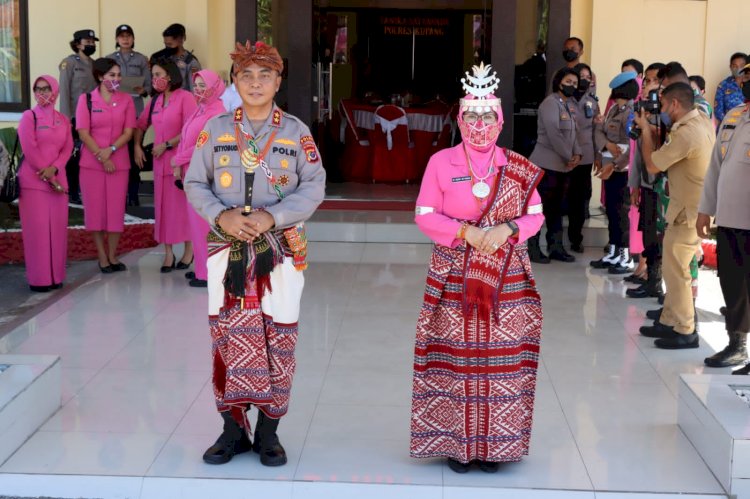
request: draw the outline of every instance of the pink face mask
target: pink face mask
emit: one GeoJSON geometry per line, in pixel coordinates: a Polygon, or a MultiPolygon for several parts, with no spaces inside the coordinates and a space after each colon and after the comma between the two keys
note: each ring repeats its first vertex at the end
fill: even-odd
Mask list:
{"type": "Polygon", "coordinates": [[[475,150],[485,150],[496,142],[501,130],[501,124],[497,123],[489,125],[484,123],[481,119],[472,124],[466,123],[459,115],[458,122],[461,135],[465,143],[475,150]]]}
{"type": "Polygon", "coordinates": [[[204,102],[210,98],[213,94],[213,89],[209,88],[200,89],[196,87],[193,92],[195,98],[197,103],[200,104],[204,102]]]}
{"type": "Polygon", "coordinates": [[[120,81],[116,80],[103,80],[103,84],[106,89],[110,92],[114,93],[115,92],[119,89],[120,85],[120,81]]]}
{"type": "Polygon", "coordinates": [[[160,93],[166,91],[169,86],[169,80],[165,77],[154,77],[152,80],[152,86],[154,90],[160,93]]]}
{"type": "Polygon", "coordinates": [[[54,101],[55,101],[54,97],[52,93],[47,93],[35,92],[34,95],[35,99],[39,106],[44,107],[51,105],[54,105],[54,101]]]}

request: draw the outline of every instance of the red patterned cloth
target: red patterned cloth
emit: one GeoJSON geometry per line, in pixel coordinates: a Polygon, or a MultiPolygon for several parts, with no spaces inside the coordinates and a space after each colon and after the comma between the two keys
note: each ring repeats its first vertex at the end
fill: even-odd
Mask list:
{"type": "MultiPolygon", "coordinates": [[[[485,256],[463,244],[455,249],[440,245],[434,247],[427,279],[424,301],[417,324],[411,426],[411,456],[416,458],[447,457],[466,463],[475,460],[499,462],[516,461],[528,454],[542,322],[541,300],[536,288],[525,243],[514,245],[506,243],[493,255],[485,256]]],[[[480,227],[495,226],[526,214],[529,200],[542,175],[541,170],[520,155],[508,152],[508,165],[504,167],[492,203],[479,222],[480,227]]]]}

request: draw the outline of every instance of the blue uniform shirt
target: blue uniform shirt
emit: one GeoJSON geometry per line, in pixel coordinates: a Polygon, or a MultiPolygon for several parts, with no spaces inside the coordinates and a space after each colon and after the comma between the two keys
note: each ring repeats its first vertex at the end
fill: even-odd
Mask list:
{"type": "Polygon", "coordinates": [[[744,99],[741,88],[737,83],[733,76],[729,76],[720,83],[717,89],[716,93],[714,110],[717,121],[721,122],[729,111],[738,106],[744,104],[744,99]]]}

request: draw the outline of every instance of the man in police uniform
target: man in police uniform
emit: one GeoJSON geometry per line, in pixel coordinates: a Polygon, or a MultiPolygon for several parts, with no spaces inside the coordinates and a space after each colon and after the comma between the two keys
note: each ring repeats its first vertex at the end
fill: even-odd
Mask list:
{"type": "Polygon", "coordinates": [[[658,338],[654,344],[659,348],[672,349],[697,348],[699,343],[694,316],[694,308],[691,287],[690,263],[700,243],[695,228],[698,215],[698,207],[704,180],[715,138],[712,123],[694,108],[694,94],[689,84],[678,81],[664,89],[660,98],[662,111],[668,114],[673,125],[665,143],[654,152],[654,142],[647,116],[644,110],[635,118],[636,124],[643,130],[641,151],[648,173],[667,172],[670,189],[670,202],[666,214],[667,228],[665,232],[663,247],[663,274],[668,289],[660,319],[652,326],[644,326],[639,330],[644,336],[658,338]]]}
{"type": "MultiPolygon", "coordinates": [[[[742,92],[745,103],[729,111],[720,125],[717,142],[714,148],[700,203],[697,224],[697,233],[700,238],[707,238],[711,215],[718,225],[717,248],[719,277],[726,306],[726,327],[729,337],[729,344],[725,349],[704,360],[708,367],[725,367],[745,364],[748,359],[746,345],[747,335],[750,330],[750,197],[747,190],[750,185],[750,63],[742,68],[742,92]]],[[[732,374],[750,374],[750,363],[732,374]]]]}
{"type": "MultiPolygon", "coordinates": [[[[60,112],[69,118],[73,123],[71,128],[74,140],[78,139],[74,121],[76,109],[80,95],[93,91],[98,84],[93,75],[92,68],[93,62],[90,56],[96,51],[96,44],[99,40],[96,36],[94,30],[84,29],[75,32],[69,46],[75,52],[64,59],[59,66],[60,75],[59,80],[59,94],[60,112]]],[[[66,167],[66,175],[68,180],[70,200],[75,203],[81,203],[79,188],[79,168],[77,156],[71,156],[66,167]]]]}
{"type": "Polygon", "coordinates": [[[280,86],[283,63],[276,49],[259,42],[251,46],[248,41],[233,53],[233,78],[242,101],[240,108],[209,120],[199,136],[185,182],[186,193],[191,204],[210,223],[208,273],[209,322],[213,343],[213,381],[217,407],[224,421],[224,431],[214,445],[204,453],[203,460],[211,464],[225,464],[237,453],[256,450],[263,465],[276,466],[286,464],[286,454],[275,433],[280,419],[287,411],[295,365],[294,354],[305,263],[305,236],[300,224],[309,218],[324,198],[326,175],[307,125],[276,107],[273,99],[280,86]],[[258,421],[251,447],[247,412],[251,404],[259,409],[258,421]]]}
{"type": "Polygon", "coordinates": [[[192,51],[187,51],[184,47],[184,43],[186,39],[186,30],[183,24],[175,23],[167,27],[162,34],[165,48],[151,55],[152,60],[163,58],[169,58],[177,65],[183,77],[182,89],[192,91],[193,80],[191,76],[202,69],[199,61],[194,55],[192,51]]]}

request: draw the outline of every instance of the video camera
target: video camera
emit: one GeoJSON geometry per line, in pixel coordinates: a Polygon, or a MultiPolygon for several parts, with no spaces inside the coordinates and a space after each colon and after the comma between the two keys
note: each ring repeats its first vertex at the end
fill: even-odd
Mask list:
{"type": "MultiPolygon", "coordinates": [[[[646,100],[640,100],[634,103],[634,113],[639,115],[642,110],[651,115],[659,117],[661,109],[658,90],[654,89],[649,92],[646,100]]],[[[639,139],[642,133],[641,129],[635,125],[633,125],[628,134],[631,139],[635,140],[639,139]]]]}

